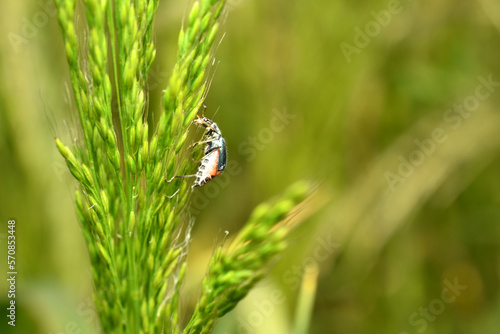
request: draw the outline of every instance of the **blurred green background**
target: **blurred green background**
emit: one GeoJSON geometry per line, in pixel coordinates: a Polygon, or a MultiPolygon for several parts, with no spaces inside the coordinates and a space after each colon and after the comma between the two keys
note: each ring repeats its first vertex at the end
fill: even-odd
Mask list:
{"type": "MultiPolygon", "coordinates": [[[[500,113],[500,4],[494,0],[460,1],[264,1],[228,0],[229,14],[222,30],[226,33],[216,55],[218,65],[207,100],[207,115],[218,123],[227,141],[232,169],[193,195],[193,213],[196,217],[181,308],[186,321],[200,290],[200,283],[215,245],[227,231],[234,236],[254,206],[300,178],[317,182],[318,189],[296,217],[304,222],[291,234],[291,246],[265,279],[238,307],[219,322],[214,333],[292,333],[301,276],[314,261],[320,270],[309,333],[500,333],[500,113]]],[[[7,273],[6,256],[7,219],[17,220],[17,327],[8,327],[5,315],[8,303],[6,279],[0,280],[2,313],[0,333],[97,333],[97,317],[92,308],[90,273],[85,246],[76,219],[72,197],[75,185],[54,145],[55,134],[69,143],[77,137],[75,115],[68,90],[68,70],[54,7],[49,0],[0,2],[0,205],[2,256],[1,267],[2,277],[7,273]]],[[[157,57],[149,83],[152,120],[159,109],[160,98],[175,60],[177,37],[188,2],[162,0],[156,21],[157,57]]]]}

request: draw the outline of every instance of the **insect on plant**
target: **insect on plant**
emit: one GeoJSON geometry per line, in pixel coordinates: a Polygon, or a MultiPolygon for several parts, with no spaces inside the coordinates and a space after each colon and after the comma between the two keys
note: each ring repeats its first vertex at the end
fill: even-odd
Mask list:
{"type": "Polygon", "coordinates": [[[199,112],[210,86],[208,75],[215,64],[215,41],[226,14],[226,0],[194,0],[179,34],[177,58],[158,110],[150,110],[147,80],[156,56],[154,22],[160,0],[55,0],[70,73],[72,93],[79,118],[83,140],[69,147],[56,137],[56,145],[79,185],[75,193],[75,204],[88,250],[92,271],[95,304],[103,334],[161,333],[170,334],[209,334],[218,319],[233,309],[264,275],[275,258],[287,245],[286,236],[298,222],[286,223],[295,207],[306,198],[310,188],[307,182],[297,182],[279,197],[257,206],[229,246],[219,245],[211,260],[201,286],[201,294],[188,323],[184,327],[180,311],[180,292],[187,268],[187,257],[194,217],[187,210],[191,195],[184,182],[172,196],[173,185],[166,186],[167,177],[195,177],[193,188],[202,186],[225,171],[227,159],[226,143],[217,124],[199,112]],[[193,155],[203,158],[199,162],[187,161],[183,149],[187,146],[188,128],[193,122],[204,134],[191,145],[193,155]],[[148,111],[160,116],[157,122],[149,123],[148,111]],[[112,113],[117,105],[118,117],[112,113]]]}
{"type": "Polygon", "coordinates": [[[193,143],[190,147],[193,148],[198,145],[202,144],[206,144],[201,162],[201,163],[196,174],[189,175],[175,176],[165,182],[170,182],[175,178],[197,177],[192,187],[193,188],[201,186],[205,184],[223,172],[226,166],[227,158],[227,152],[226,143],[217,124],[213,121],[205,116],[206,107],[205,106],[202,116],[197,115],[197,119],[194,120],[194,124],[205,127],[206,129],[201,141],[193,143]]]}

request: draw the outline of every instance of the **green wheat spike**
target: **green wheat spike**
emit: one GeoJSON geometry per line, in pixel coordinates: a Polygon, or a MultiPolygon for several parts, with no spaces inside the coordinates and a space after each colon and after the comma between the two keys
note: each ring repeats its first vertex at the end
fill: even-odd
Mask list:
{"type": "MultiPolygon", "coordinates": [[[[186,180],[178,180],[166,185],[164,177],[196,168],[196,163],[184,157],[188,129],[202,104],[207,89],[206,76],[225,1],[203,0],[193,2],[186,25],[179,33],[177,60],[163,98],[162,111],[157,124],[147,124],[147,78],[156,55],[153,39],[154,18],[158,7],[158,0],[83,0],[86,24],[76,26],[76,0],[55,0],[58,12],[83,139],[72,150],[56,138],[56,145],[79,185],[75,195],[77,214],[89,252],[94,286],[94,298],[103,333],[182,333],[179,321],[179,292],[186,270],[186,255],[192,221],[186,210],[191,189],[186,180]]],[[[306,187],[300,186],[275,202],[258,207],[231,247],[222,249],[215,255],[203,284],[202,297],[184,333],[207,333],[217,319],[232,308],[264,274],[264,267],[285,246],[286,226],[274,226],[304,197],[306,187]]]]}

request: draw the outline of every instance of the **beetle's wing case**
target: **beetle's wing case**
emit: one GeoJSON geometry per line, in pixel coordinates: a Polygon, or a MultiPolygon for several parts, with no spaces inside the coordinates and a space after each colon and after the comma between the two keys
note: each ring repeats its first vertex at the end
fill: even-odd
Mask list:
{"type": "Polygon", "coordinates": [[[219,174],[225,169],[227,161],[227,149],[225,139],[222,137],[221,136],[219,140],[220,144],[220,151],[218,165],[218,170],[219,174]]]}

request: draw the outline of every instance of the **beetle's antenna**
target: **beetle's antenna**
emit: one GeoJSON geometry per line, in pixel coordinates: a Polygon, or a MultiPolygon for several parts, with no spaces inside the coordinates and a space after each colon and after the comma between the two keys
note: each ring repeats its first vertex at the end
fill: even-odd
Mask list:
{"type": "Polygon", "coordinates": [[[213,116],[212,117],[214,120],[216,115],[220,109],[220,105],[219,108],[218,106],[213,116]]]}

